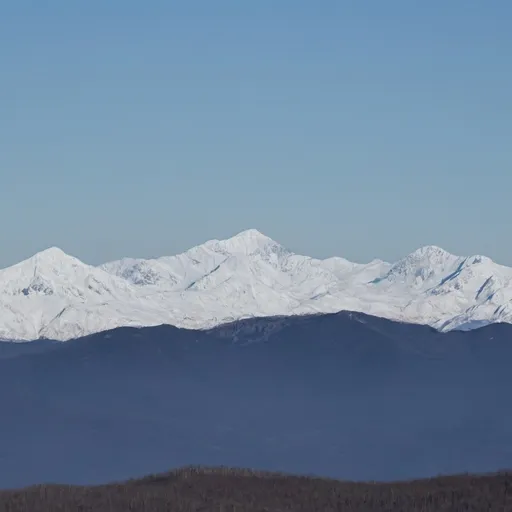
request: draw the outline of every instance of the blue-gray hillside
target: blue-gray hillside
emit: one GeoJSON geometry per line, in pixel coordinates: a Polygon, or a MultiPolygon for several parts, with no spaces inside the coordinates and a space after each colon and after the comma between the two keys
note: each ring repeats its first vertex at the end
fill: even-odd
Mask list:
{"type": "Polygon", "coordinates": [[[397,323],[357,313],[245,320],[206,331],[185,330],[167,326],[140,329],[122,328],[64,343],[38,342],[32,350],[6,344],[0,352],[0,486],[5,488],[41,482],[98,483],[138,476],[190,464],[225,465],[331,476],[340,478],[390,480],[449,473],[491,471],[512,466],[512,371],[512,325],[496,324],[472,331],[441,334],[429,327],[397,323]]]}

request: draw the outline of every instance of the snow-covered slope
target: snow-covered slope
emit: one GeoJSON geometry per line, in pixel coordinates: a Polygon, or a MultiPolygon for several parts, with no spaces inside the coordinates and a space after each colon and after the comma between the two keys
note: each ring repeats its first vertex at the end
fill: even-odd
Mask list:
{"type": "Polygon", "coordinates": [[[115,327],[126,324],[127,319],[119,316],[116,310],[120,303],[124,309],[137,305],[137,289],[127,281],[96,267],[88,265],[56,248],[52,247],[20,263],[0,271],[0,339],[27,340],[45,337],[49,334],[57,334],[57,339],[64,339],[104,329],[108,325],[115,327]],[[91,322],[88,312],[93,311],[101,305],[104,309],[104,314],[91,322]]]}
{"type": "Polygon", "coordinates": [[[353,263],[339,257],[321,260],[295,254],[256,230],[247,230],[227,240],[212,240],[175,256],[147,259],[126,258],[97,267],[87,265],[56,248],[48,249],[16,265],[0,271],[0,339],[29,340],[44,337],[63,340],[124,325],[143,326],[166,324],[195,328],[209,327],[232,320],[254,316],[285,315],[352,310],[397,320],[428,324],[443,330],[472,328],[494,322],[512,322],[512,269],[496,264],[484,256],[457,257],[435,246],[422,247],[393,265],[376,259],[368,264],[353,263]]]}

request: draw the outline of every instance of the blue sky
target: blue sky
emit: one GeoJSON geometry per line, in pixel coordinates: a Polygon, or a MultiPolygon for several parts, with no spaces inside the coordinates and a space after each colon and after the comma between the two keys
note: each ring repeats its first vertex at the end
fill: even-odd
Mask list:
{"type": "Polygon", "coordinates": [[[227,237],[245,228],[257,228],[295,251],[321,257],[340,255],[355,260],[396,259],[422,245],[435,244],[459,254],[485,253],[500,262],[511,264],[512,174],[512,3],[508,1],[436,0],[420,3],[402,0],[356,2],[342,1],[260,0],[256,2],[198,0],[194,2],[110,0],[28,2],[21,0],[0,6],[0,155],[2,242],[0,265],[9,265],[53,244],[91,264],[124,256],[153,256],[177,253],[207,239],[227,237]]]}

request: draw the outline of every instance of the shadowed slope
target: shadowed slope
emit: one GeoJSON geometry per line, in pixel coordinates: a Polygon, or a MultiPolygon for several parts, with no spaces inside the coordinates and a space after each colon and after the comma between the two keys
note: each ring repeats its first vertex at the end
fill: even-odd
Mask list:
{"type": "Polygon", "coordinates": [[[507,405],[512,382],[508,364],[512,358],[511,325],[495,325],[467,333],[440,333],[428,327],[396,323],[360,314],[343,313],[305,317],[259,319],[238,322],[207,331],[194,331],[165,326],[141,329],[124,328],[58,345],[50,351],[0,360],[0,405],[2,413],[2,435],[0,439],[0,481],[3,488],[47,481],[74,483],[99,483],[190,464],[226,465],[332,476],[347,479],[400,479],[450,473],[491,471],[512,465],[512,413],[507,405]]]}

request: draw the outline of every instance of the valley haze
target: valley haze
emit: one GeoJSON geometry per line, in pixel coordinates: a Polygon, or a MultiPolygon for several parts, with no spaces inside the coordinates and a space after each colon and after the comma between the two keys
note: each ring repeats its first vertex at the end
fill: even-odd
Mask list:
{"type": "Polygon", "coordinates": [[[479,473],[512,467],[512,411],[509,405],[512,375],[510,371],[512,326],[503,322],[467,332],[451,331],[443,334],[428,326],[402,323],[358,313],[342,312],[333,314],[246,319],[206,330],[190,330],[167,326],[143,328],[120,328],[67,342],[0,343],[0,409],[2,413],[2,435],[0,439],[0,487],[10,488],[43,483],[102,484],[187,465],[230,466],[319,475],[350,480],[399,480],[465,472],[479,473]]]}
{"type": "Polygon", "coordinates": [[[466,330],[496,322],[512,322],[512,268],[500,265],[481,255],[467,257],[455,256],[436,246],[425,246],[394,263],[375,260],[365,264],[351,262],[341,257],[318,259],[295,254],[255,229],[249,229],[225,240],[210,240],[181,254],[151,259],[126,258],[96,266],[88,265],[55,247],[43,251],[24,261],[0,271],[0,338],[5,340],[28,341],[44,338],[63,341],[123,326],[145,327],[166,324],[195,329],[204,329],[242,318],[355,311],[404,322],[426,324],[442,331],[455,329],[466,330]]]}

